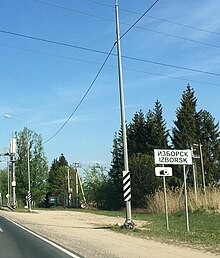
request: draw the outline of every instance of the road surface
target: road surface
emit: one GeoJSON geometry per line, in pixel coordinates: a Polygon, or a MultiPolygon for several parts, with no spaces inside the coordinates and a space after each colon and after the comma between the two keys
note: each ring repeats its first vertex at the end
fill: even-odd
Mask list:
{"type": "Polygon", "coordinates": [[[0,257],[3,258],[45,258],[43,257],[50,258],[67,258],[74,257],[76,258],[81,256],[68,254],[68,250],[66,250],[66,253],[54,246],[54,242],[50,244],[48,240],[45,241],[34,234],[26,230],[12,222],[0,216],[0,257]]]}

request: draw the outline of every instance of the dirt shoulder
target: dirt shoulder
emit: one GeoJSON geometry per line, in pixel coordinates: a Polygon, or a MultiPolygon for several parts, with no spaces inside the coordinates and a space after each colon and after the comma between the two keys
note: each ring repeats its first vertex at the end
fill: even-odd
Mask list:
{"type": "MultiPolygon", "coordinates": [[[[142,239],[131,236],[120,234],[109,230],[109,226],[115,225],[118,223],[124,224],[124,218],[117,218],[80,212],[66,211],[39,211],[31,213],[25,213],[2,211],[1,209],[0,215],[11,219],[31,230],[46,237],[47,238],[87,258],[131,258],[187,258],[205,258],[220,257],[213,254],[202,252],[188,248],[183,248],[165,244],[150,240],[142,239]]],[[[141,227],[141,222],[135,221],[136,225],[141,227]]]]}

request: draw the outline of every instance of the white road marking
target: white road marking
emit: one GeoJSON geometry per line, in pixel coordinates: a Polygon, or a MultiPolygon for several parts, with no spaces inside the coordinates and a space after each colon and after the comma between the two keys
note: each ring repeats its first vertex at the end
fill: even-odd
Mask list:
{"type": "Polygon", "coordinates": [[[0,232],[3,233],[3,230],[0,226],[0,232]]]}
{"type": "Polygon", "coordinates": [[[26,228],[19,224],[8,218],[4,217],[6,219],[17,226],[31,234],[35,236],[49,244],[55,247],[61,251],[67,254],[71,257],[76,258],[81,258],[81,256],[79,256],[69,251],[55,243],[49,240],[26,228]]]}

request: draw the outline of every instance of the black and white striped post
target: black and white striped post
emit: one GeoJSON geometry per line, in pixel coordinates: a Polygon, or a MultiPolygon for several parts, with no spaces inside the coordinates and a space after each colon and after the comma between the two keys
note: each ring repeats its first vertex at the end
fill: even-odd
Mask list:
{"type": "Polygon", "coordinates": [[[32,192],[28,191],[27,196],[28,207],[30,210],[32,197],[31,194],[31,193],[32,192]]]}
{"type": "Polygon", "coordinates": [[[129,171],[123,171],[123,191],[124,201],[127,202],[125,201],[130,201],[131,199],[131,188],[130,173],[129,171]]]}
{"type": "Polygon", "coordinates": [[[131,218],[131,195],[130,180],[130,176],[128,162],[127,138],[126,127],[125,119],[124,102],[123,80],[122,71],[121,53],[120,40],[119,16],[118,5],[118,0],[116,0],[115,4],[116,24],[116,33],[117,39],[115,43],[117,43],[118,63],[118,71],[119,83],[120,103],[121,120],[122,130],[123,142],[124,162],[123,185],[124,189],[124,198],[126,205],[126,220],[124,224],[125,228],[133,228],[134,224],[131,218]],[[124,180],[125,177],[125,182],[124,180]]]}

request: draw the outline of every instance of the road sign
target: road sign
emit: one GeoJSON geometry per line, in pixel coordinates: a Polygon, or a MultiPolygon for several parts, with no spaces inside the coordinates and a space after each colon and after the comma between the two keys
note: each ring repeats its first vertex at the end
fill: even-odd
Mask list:
{"type": "Polygon", "coordinates": [[[155,170],[155,175],[158,176],[172,176],[172,168],[170,167],[156,167],[155,170]]]}
{"type": "Polygon", "coordinates": [[[192,154],[191,150],[181,150],[163,149],[155,149],[154,152],[155,164],[167,164],[186,165],[192,165],[192,154]]]}

